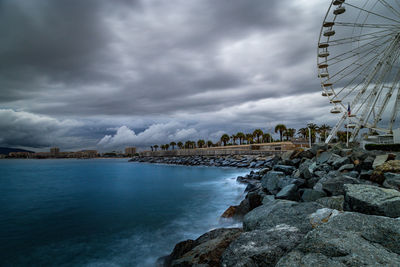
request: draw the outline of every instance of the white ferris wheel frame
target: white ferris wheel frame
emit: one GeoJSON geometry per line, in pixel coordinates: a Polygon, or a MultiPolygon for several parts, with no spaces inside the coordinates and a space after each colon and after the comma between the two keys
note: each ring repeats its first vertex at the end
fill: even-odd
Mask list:
{"type": "Polygon", "coordinates": [[[393,7],[387,0],[369,0],[361,1],[362,6],[355,5],[343,0],[332,0],[323,21],[320,32],[317,49],[317,62],[318,76],[321,80],[322,95],[328,98],[330,103],[334,105],[331,113],[341,114],[341,118],[333,128],[325,142],[329,143],[346,121],[348,127],[352,129],[351,141],[355,140],[363,128],[388,134],[392,133],[393,126],[400,109],[400,70],[399,67],[393,82],[387,83],[388,77],[394,70],[394,65],[400,57],[400,0],[394,0],[397,6],[393,7]],[[394,105],[390,115],[388,127],[382,127],[378,125],[382,118],[383,112],[387,109],[389,102],[396,90],[394,105]],[[357,43],[358,45],[339,54],[331,56],[327,48],[357,43]],[[345,15],[346,8],[358,10],[358,15],[354,22],[346,22],[339,19],[345,15]],[[342,38],[334,38],[337,29],[348,27],[353,28],[352,35],[342,38]],[[378,5],[385,7],[395,18],[376,13],[374,9],[378,5]],[[384,20],[387,23],[366,23],[370,16],[384,20]],[[335,83],[344,82],[349,79],[348,83],[341,88],[335,88],[335,83]],[[333,65],[340,66],[339,70],[333,73],[328,72],[333,65]],[[370,10],[365,9],[368,3],[373,4],[370,10]],[[355,35],[354,30],[360,28],[359,35],[355,35]],[[351,60],[351,64],[343,65],[346,60],[351,60]],[[365,29],[373,29],[373,32],[363,32],[365,29]],[[358,21],[361,15],[365,16],[363,21],[358,21]],[[349,114],[347,104],[352,112],[349,114]],[[356,79],[362,79],[357,84],[356,79]]]}

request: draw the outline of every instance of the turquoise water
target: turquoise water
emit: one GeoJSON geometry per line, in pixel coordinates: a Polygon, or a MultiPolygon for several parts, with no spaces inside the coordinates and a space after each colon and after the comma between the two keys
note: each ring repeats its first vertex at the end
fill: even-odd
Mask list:
{"type": "Polygon", "coordinates": [[[208,167],[189,167],[145,164],[129,162],[125,159],[97,159],[93,160],[0,160],[0,266],[153,266],[156,258],[169,253],[176,242],[190,238],[194,238],[206,231],[220,226],[219,217],[228,206],[239,203],[243,196],[244,186],[236,183],[235,178],[247,172],[244,170],[208,167]]]}

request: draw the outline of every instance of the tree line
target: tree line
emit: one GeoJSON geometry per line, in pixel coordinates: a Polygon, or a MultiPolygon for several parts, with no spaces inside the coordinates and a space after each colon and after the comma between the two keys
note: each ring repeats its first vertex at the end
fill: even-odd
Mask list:
{"type": "MultiPolygon", "coordinates": [[[[203,138],[196,141],[175,142],[173,141],[168,144],[156,145],[151,146],[151,151],[156,151],[159,149],[166,150],[178,148],[181,149],[190,149],[233,145],[253,144],[262,143],[268,143],[287,140],[288,141],[297,136],[308,140],[311,132],[311,140],[314,144],[318,135],[322,141],[325,141],[331,129],[330,125],[324,124],[319,126],[313,123],[309,123],[303,128],[298,129],[290,128],[283,124],[277,124],[274,129],[274,132],[279,134],[279,139],[274,139],[270,133],[264,132],[260,129],[256,129],[251,133],[238,132],[230,135],[226,133],[221,136],[218,142],[215,143],[210,140],[206,141],[203,138]]],[[[337,141],[345,142],[347,137],[346,132],[338,131],[336,137],[337,141]]]]}

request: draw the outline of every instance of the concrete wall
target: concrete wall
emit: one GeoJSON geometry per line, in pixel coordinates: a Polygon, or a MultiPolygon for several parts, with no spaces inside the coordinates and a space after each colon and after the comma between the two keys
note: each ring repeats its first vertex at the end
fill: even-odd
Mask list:
{"type": "Polygon", "coordinates": [[[260,155],[264,156],[279,155],[286,151],[258,150],[250,150],[228,149],[214,149],[216,150],[210,149],[178,149],[180,150],[161,151],[157,151],[151,152],[152,151],[139,152],[140,156],[150,156],[154,157],[161,156],[159,157],[166,156],[215,156],[236,155],[260,155]]]}

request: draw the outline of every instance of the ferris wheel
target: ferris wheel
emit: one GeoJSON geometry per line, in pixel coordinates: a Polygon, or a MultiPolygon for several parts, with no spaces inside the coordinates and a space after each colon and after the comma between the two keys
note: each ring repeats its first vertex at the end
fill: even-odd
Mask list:
{"type": "Polygon", "coordinates": [[[318,76],[321,80],[322,96],[326,97],[332,105],[331,113],[339,115],[338,122],[333,128],[326,142],[330,141],[342,127],[346,126],[351,132],[350,142],[355,140],[363,132],[370,134],[383,134],[390,135],[400,108],[400,61],[400,0],[332,0],[323,22],[319,38],[317,60],[318,76]]]}

